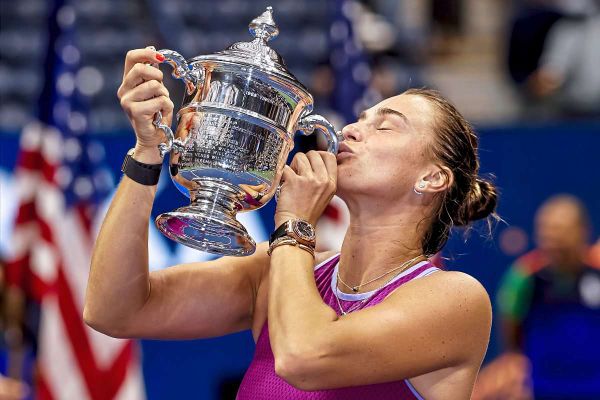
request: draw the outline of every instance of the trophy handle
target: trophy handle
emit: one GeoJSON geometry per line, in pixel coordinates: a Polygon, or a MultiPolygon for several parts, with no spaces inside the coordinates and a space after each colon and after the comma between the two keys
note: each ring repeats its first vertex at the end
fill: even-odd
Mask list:
{"type": "Polygon", "coordinates": [[[183,142],[174,138],[173,130],[167,125],[162,122],[162,114],[159,110],[155,115],[153,122],[153,125],[162,130],[163,130],[166,136],[166,143],[160,143],[158,146],[160,156],[164,158],[167,153],[172,150],[177,153],[182,150],[183,150],[184,146],[183,142]]]}
{"type": "Polygon", "coordinates": [[[194,92],[198,86],[204,83],[205,74],[202,68],[194,67],[190,66],[182,55],[175,51],[167,49],[162,49],[157,51],[165,57],[166,59],[160,63],[167,63],[173,68],[172,75],[175,79],[183,80],[186,86],[188,96],[194,92]]]}
{"type": "MultiPolygon", "coordinates": [[[[173,68],[172,75],[175,79],[183,80],[186,86],[187,94],[189,95],[195,92],[198,87],[204,83],[205,74],[202,68],[191,67],[182,55],[175,51],[166,49],[162,49],[157,52],[161,54],[166,58],[160,63],[167,63],[173,68]]],[[[162,122],[162,114],[160,111],[156,113],[153,123],[156,127],[164,131],[167,139],[166,143],[162,143],[158,146],[161,157],[164,157],[169,151],[180,152],[184,147],[184,143],[175,138],[172,129],[167,125],[162,122]]]]}
{"type": "Polygon", "coordinates": [[[301,118],[298,124],[298,130],[302,132],[305,135],[310,135],[316,131],[320,131],[325,135],[328,145],[327,151],[337,155],[339,147],[339,142],[343,140],[341,133],[338,133],[329,121],[320,115],[308,115],[308,116],[301,118]]]}
{"type": "MultiPolygon", "coordinates": [[[[305,135],[313,134],[316,130],[322,132],[326,137],[328,145],[327,151],[337,155],[339,147],[339,142],[344,140],[341,132],[337,132],[331,123],[321,115],[315,115],[309,115],[300,119],[298,123],[298,130],[302,132],[305,135]]],[[[281,184],[279,184],[275,193],[275,200],[278,201],[279,195],[281,188],[281,184]]]]}

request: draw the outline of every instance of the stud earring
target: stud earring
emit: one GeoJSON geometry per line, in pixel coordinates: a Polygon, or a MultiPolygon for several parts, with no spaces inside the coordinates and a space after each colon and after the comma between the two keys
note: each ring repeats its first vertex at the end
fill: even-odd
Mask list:
{"type": "MultiPolygon", "coordinates": [[[[425,188],[425,184],[426,183],[422,182],[418,185],[419,189],[423,189],[425,188]]],[[[413,186],[413,191],[418,195],[422,195],[423,193],[419,191],[415,188],[413,186]]]]}

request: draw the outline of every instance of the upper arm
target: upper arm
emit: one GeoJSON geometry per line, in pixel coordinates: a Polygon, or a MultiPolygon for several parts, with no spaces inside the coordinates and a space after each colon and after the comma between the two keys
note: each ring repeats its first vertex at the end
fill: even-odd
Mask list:
{"type": "Polygon", "coordinates": [[[481,363],[488,343],[491,324],[491,305],[485,289],[474,279],[465,274],[452,272],[434,274],[409,283],[394,292],[382,303],[347,315],[328,325],[324,332],[315,333],[320,339],[321,352],[311,359],[306,368],[306,381],[312,380],[318,388],[331,388],[345,386],[351,381],[355,385],[372,384],[409,378],[449,367],[460,366],[470,363],[481,363]]]}
{"type": "Polygon", "coordinates": [[[143,307],[133,315],[127,325],[126,335],[136,337],[171,338],[202,338],[218,336],[243,330],[251,327],[258,287],[269,263],[266,251],[269,244],[260,242],[254,254],[244,257],[222,257],[212,261],[178,265],[150,273],[150,291],[149,296],[143,307]]]}

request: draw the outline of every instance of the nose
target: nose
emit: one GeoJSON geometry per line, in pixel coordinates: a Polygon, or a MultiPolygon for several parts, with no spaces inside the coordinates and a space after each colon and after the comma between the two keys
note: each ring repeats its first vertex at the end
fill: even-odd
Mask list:
{"type": "Polygon", "coordinates": [[[361,136],[359,131],[357,128],[356,123],[352,123],[345,126],[342,130],[342,137],[343,135],[344,140],[357,141],[361,140],[361,136]]]}

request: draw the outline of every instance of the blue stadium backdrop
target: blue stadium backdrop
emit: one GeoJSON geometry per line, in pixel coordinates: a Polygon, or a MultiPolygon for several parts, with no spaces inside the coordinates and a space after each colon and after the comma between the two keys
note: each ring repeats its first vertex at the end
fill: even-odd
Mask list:
{"type": "MultiPolygon", "coordinates": [[[[493,297],[501,276],[506,267],[515,257],[532,248],[532,216],[541,202],[552,194],[566,192],[579,196],[588,205],[595,229],[594,238],[598,238],[600,225],[600,181],[597,176],[600,144],[600,124],[571,123],[558,125],[511,126],[499,128],[480,128],[482,171],[495,174],[501,191],[499,211],[506,223],[497,226],[490,240],[473,231],[466,243],[462,234],[455,234],[444,252],[447,268],[465,271],[478,278],[493,297]]],[[[249,332],[221,338],[191,341],[143,341],[143,364],[148,399],[187,398],[193,394],[194,398],[217,399],[221,382],[234,381],[242,375],[252,356],[253,344],[249,332]]],[[[0,244],[3,254],[10,250],[10,220],[15,204],[12,174],[18,151],[18,134],[14,132],[0,132],[0,177],[2,221],[0,244]]],[[[206,259],[208,254],[182,250],[154,230],[152,248],[154,256],[153,268],[160,268],[183,260],[206,259]]],[[[120,176],[119,168],[125,153],[133,144],[133,134],[127,133],[96,137],[107,149],[106,160],[117,182],[120,176]]],[[[171,184],[167,175],[161,178],[161,189],[154,208],[154,215],[180,206],[187,201],[171,184]]],[[[248,216],[243,220],[253,225],[252,232],[260,241],[273,227],[274,201],[252,216],[248,216]]],[[[498,341],[496,326],[488,354],[488,359],[498,353],[498,341]]]]}

